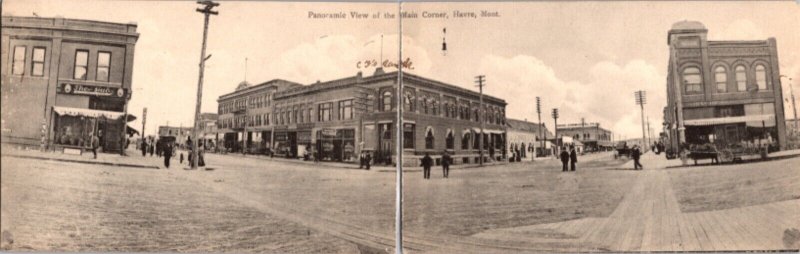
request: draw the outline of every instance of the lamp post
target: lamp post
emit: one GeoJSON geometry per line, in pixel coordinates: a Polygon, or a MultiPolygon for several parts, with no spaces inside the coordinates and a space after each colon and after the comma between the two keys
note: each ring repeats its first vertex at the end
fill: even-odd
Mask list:
{"type": "Polygon", "coordinates": [[[209,15],[218,15],[217,11],[211,10],[215,7],[220,5],[219,4],[211,1],[197,1],[198,4],[204,5],[204,7],[196,9],[196,11],[204,14],[204,26],[199,68],[199,76],[196,102],[195,109],[194,123],[192,131],[192,157],[195,158],[192,162],[191,169],[196,169],[199,160],[198,155],[198,128],[200,115],[202,94],[203,81],[205,62],[211,57],[206,55],[206,46],[208,29],[209,19],[209,15]]]}
{"type": "Polygon", "coordinates": [[[793,79],[785,75],[780,75],[780,78],[786,78],[789,80],[789,84],[791,100],[792,104],[794,120],[795,128],[796,130],[800,130],[800,121],[798,121],[797,115],[797,111],[795,103],[795,97],[793,91],[792,80],[793,79]]]}

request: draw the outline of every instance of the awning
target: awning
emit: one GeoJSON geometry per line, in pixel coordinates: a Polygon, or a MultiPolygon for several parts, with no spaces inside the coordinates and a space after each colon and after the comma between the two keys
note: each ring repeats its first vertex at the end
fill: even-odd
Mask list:
{"type": "Polygon", "coordinates": [[[127,115],[127,121],[125,122],[131,122],[136,120],[138,118],[134,115],[130,114],[127,115]]]}
{"type": "Polygon", "coordinates": [[[138,130],[137,130],[132,127],[128,125],[126,131],[126,132],[129,136],[133,136],[135,134],[139,134],[138,130]]]}
{"type": "MultiPolygon", "coordinates": [[[[501,134],[505,132],[501,130],[488,129],[484,129],[483,132],[485,134],[501,134]]],[[[476,133],[480,133],[481,131],[481,129],[479,128],[473,128],[473,131],[476,133]]]]}
{"type": "Polygon", "coordinates": [[[759,122],[763,121],[773,123],[775,118],[774,114],[767,114],[765,115],[755,115],[743,116],[731,117],[711,118],[699,119],[685,120],[684,123],[685,126],[704,126],[724,124],[740,123],[751,122],[759,122]]]}
{"type": "Polygon", "coordinates": [[[97,118],[103,117],[109,119],[118,119],[122,117],[125,113],[119,112],[86,109],[78,108],[60,107],[54,106],[53,111],[59,115],[78,116],[97,118]]]}

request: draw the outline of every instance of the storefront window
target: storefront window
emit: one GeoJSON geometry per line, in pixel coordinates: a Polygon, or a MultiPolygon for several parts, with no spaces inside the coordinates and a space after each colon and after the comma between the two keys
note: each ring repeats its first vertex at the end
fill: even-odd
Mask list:
{"type": "Polygon", "coordinates": [[[77,146],[88,147],[91,136],[94,132],[94,127],[96,123],[96,119],[76,116],[58,116],[54,143],[61,145],[77,146]]]}

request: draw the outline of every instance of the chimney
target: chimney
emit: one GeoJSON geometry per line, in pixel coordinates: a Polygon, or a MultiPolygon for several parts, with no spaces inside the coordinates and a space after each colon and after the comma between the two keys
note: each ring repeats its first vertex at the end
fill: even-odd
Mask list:
{"type": "Polygon", "coordinates": [[[359,83],[361,82],[363,74],[362,75],[362,71],[358,71],[358,73],[356,75],[356,82],[359,83]]]}
{"type": "Polygon", "coordinates": [[[377,67],[379,68],[376,68],[374,73],[373,76],[375,76],[380,75],[385,73],[382,67],[377,67]]]}

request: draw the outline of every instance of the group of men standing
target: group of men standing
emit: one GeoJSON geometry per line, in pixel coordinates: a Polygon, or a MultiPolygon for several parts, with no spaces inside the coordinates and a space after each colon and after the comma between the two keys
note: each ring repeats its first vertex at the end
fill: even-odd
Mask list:
{"type": "Polygon", "coordinates": [[[576,171],[577,155],[578,157],[577,152],[574,146],[570,146],[569,152],[566,147],[563,148],[560,154],[560,158],[562,162],[562,172],[572,171],[576,171]],[[569,169],[568,167],[568,162],[570,165],[569,169]]]}
{"type": "MultiPolygon", "coordinates": [[[[421,165],[423,168],[423,175],[424,179],[430,179],[431,169],[434,163],[433,159],[430,157],[429,153],[425,153],[424,157],[421,160],[421,165]]],[[[448,152],[445,151],[442,156],[441,161],[443,172],[443,178],[449,178],[449,167],[452,162],[452,159],[448,152]]]]}

